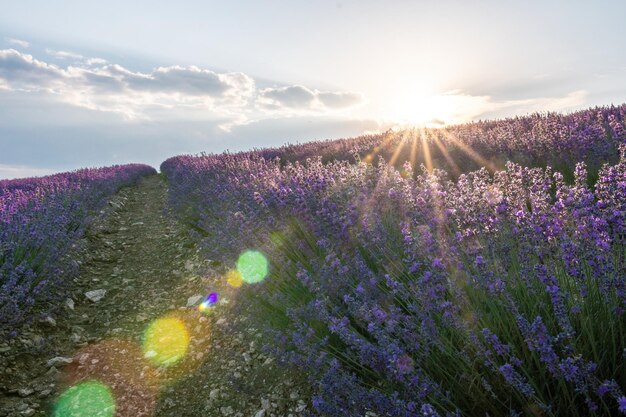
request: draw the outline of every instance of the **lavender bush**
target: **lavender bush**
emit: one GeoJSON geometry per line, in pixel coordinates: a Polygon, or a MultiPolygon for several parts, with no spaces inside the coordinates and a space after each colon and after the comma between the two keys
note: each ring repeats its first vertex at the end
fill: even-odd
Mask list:
{"type": "Polygon", "coordinates": [[[52,313],[65,294],[69,283],[77,271],[78,263],[73,259],[80,239],[93,214],[106,202],[106,197],[116,192],[120,187],[130,185],[143,176],[157,173],[154,169],[146,165],[132,164],[104,168],[86,169],[43,177],[0,181],[0,321],[3,333],[17,329],[20,325],[39,316],[52,313]]]}
{"type": "MultiPolygon", "coordinates": [[[[262,283],[244,288],[245,299],[274,338],[269,347],[286,363],[306,371],[315,392],[313,404],[318,415],[454,416],[458,415],[539,416],[626,415],[626,319],[626,147],[624,134],[624,106],[588,110],[570,115],[542,115],[449,127],[440,131],[401,132],[396,135],[355,139],[354,144],[366,142],[379,158],[374,161],[358,147],[351,160],[340,153],[346,143],[340,141],[338,158],[332,158],[332,143],[318,144],[323,157],[284,161],[273,151],[171,158],[161,165],[170,182],[170,202],[180,217],[194,228],[207,256],[233,265],[239,252],[251,248],[262,250],[271,261],[271,275],[262,283]],[[439,149],[459,171],[453,177],[431,164],[436,143],[428,137],[454,137],[439,149]],[[400,150],[392,153],[393,164],[379,156],[409,137],[416,142],[403,165],[400,150]],[[480,163],[494,161],[503,169],[467,170],[480,163]],[[545,164],[573,164],[569,177],[545,164]],[[414,172],[413,165],[421,159],[431,165],[414,172]],[[465,159],[451,151],[462,148],[465,159]],[[509,160],[524,160],[527,166],[509,160]]],[[[314,153],[315,145],[302,145],[301,156],[314,153]]]]}
{"type": "Polygon", "coordinates": [[[285,145],[281,147],[261,149],[239,155],[255,155],[270,160],[279,157],[282,163],[301,161],[311,158],[321,157],[323,162],[334,160],[347,160],[355,163],[355,156],[368,162],[376,163],[378,155],[401,171],[405,161],[409,161],[414,171],[418,171],[421,164],[446,170],[450,176],[456,179],[460,174],[485,167],[491,172],[504,169],[507,161],[513,161],[524,166],[543,167],[550,166],[562,173],[568,181],[573,181],[575,164],[584,161],[590,174],[589,183],[597,180],[597,172],[604,162],[617,162],[619,144],[626,140],[625,120],[626,116],[626,103],[619,106],[598,107],[569,114],[541,113],[493,121],[482,121],[436,129],[418,129],[369,135],[352,138],[285,145]]]}

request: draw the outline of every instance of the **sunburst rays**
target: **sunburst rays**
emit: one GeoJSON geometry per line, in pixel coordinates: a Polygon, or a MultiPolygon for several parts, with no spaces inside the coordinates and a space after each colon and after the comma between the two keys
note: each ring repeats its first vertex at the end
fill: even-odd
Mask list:
{"type": "Polygon", "coordinates": [[[445,129],[440,130],[441,133],[447,141],[457,147],[465,154],[481,166],[487,168],[489,171],[494,172],[498,170],[498,167],[493,163],[482,156],[476,151],[469,146],[461,140],[457,138],[451,133],[445,129]]]}

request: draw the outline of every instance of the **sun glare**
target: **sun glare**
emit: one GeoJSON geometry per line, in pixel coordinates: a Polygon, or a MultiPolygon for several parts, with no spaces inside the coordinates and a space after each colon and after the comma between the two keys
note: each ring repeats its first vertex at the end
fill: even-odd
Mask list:
{"type": "Polygon", "coordinates": [[[435,126],[439,126],[453,121],[454,112],[454,108],[449,98],[445,96],[411,92],[412,91],[398,92],[392,100],[388,111],[387,118],[401,125],[435,126]]]}
{"type": "Polygon", "coordinates": [[[481,113],[482,104],[482,98],[469,96],[459,91],[451,91],[443,93],[438,93],[420,88],[408,88],[406,89],[399,89],[389,97],[387,104],[382,110],[386,119],[402,126],[439,127],[447,124],[462,123],[469,120],[475,115],[481,113]]]}

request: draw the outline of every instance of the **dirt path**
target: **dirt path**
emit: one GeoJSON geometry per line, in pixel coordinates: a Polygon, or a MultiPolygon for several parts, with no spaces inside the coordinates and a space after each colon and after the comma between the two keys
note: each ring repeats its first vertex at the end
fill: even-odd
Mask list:
{"type": "Polygon", "coordinates": [[[273,364],[273,360],[260,351],[258,330],[246,327],[246,318],[235,316],[231,308],[236,299],[236,290],[228,286],[218,267],[198,259],[196,249],[181,226],[164,213],[168,186],[159,176],[143,179],[137,186],[120,191],[110,202],[108,208],[86,234],[84,259],[80,275],[75,281],[71,298],[66,301],[63,312],[56,317],[38,323],[18,338],[0,344],[0,416],[41,416],[50,414],[54,404],[62,393],[89,380],[96,381],[110,388],[117,416],[252,416],[259,417],[300,415],[307,409],[305,387],[273,364]],[[199,297],[214,291],[220,295],[220,302],[203,313],[198,310],[199,297]],[[155,333],[157,342],[150,344],[155,333]]]}

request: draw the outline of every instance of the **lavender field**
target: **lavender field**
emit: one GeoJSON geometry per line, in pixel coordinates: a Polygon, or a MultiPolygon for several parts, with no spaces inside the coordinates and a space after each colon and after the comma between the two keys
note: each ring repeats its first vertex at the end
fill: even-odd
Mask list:
{"type": "Polygon", "coordinates": [[[307,376],[314,416],[605,416],[626,414],[626,105],[590,109],[566,115],[548,113],[432,129],[411,130],[247,152],[172,157],[160,165],[169,182],[169,204],[179,219],[191,228],[205,258],[222,262],[226,279],[239,289],[237,308],[264,330],[265,349],[286,365],[307,376]]]}
{"type": "Polygon", "coordinates": [[[78,269],[77,257],[81,237],[92,219],[106,202],[106,198],[117,192],[120,188],[131,186],[140,178],[157,173],[152,167],[136,164],[102,168],[86,169],[43,177],[0,181],[0,335],[17,334],[22,323],[47,317],[59,308],[59,302],[65,298],[69,286],[78,269]]]}
{"type": "Polygon", "coordinates": [[[225,416],[413,417],[422,416],[611,416],[626,415],[626,104],[568,113],[545,113],[436,128],[411,129],[233,153],[174,156],[161,163],[162,176],[147,165],[136,164],[81,170],[44,177],[0,181],[0,416],[108,417],[225,416]]]}
{"type": "Polygon", "coordinates": [[[104,1],[3,1],[0,14],[0,417],[626,417],[626,0],[568,1],[431,0],[201,1],[108,0],[104,1]]]}

